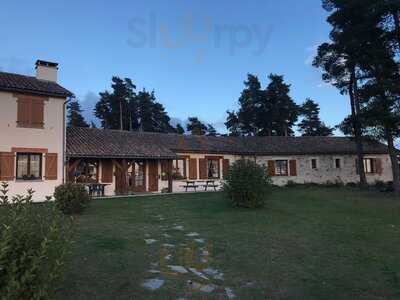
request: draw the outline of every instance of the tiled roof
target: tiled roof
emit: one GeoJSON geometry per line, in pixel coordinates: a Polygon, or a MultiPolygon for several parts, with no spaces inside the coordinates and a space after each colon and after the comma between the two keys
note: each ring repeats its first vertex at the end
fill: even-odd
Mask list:
{"type": "MultiPolygon", "coordinates": [[[[352,139],[345,137],[216,137],[170,134],[133,132],[84,128],[67,128],[67,155],[71,157],[88,157],[165,158],[174,158],[176,153],[192,152],[212,154],[262,155],[306,155],[329,154],[356,154],[356,145],[352,139]]],[[[387,147],[383,144],[372,142],[364,142],[364,154],[387,154],[387,147]]]]}
{"type": "Polygon", "coordinates": [[[0,91],[4,91],[26,93],[36,95],[40,95],[54,97],[59,97],[64,98],[69,97],[73,95],[72,93],[55,82],[48,81],[44,80],[40,80],[34,77],[10,73],[0,72],[0,91]]]}

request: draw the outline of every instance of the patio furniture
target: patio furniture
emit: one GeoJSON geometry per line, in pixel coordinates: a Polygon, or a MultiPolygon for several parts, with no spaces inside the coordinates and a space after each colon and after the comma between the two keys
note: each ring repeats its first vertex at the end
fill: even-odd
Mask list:
{"type": "Polygon", "coordinates": [[[105,195],[105,187],[109,184],[93,183],[88,183],[90,184],[85,184],[88,188],[88,190],[89,196],[94,197],[104,197],[105,195]]]}
{"type": "Polygon", "coordinates": [[[185,188],[185,192],[189,191],[187,190],[190,189],[194,189],[195,193],[196,192],[198,187],[200,186],[196,184],[196,181],[186,181],[186,184],[181,186],[182,188],[183,186],[185,188]]]}
{"type": "Polygon", "coordinates": [[[218,190],[216,188],[220,186],[217,184],[215,184],[215,180],[206,180],[204,185],[201,186],[204,187],[204,191],[207,191],[208,188],[213,188],[215,192],[216,191],[218,190]]]}

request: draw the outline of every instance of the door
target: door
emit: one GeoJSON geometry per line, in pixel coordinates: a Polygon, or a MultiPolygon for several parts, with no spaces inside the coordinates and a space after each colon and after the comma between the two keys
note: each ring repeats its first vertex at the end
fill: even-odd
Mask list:
{"type": "Polygon", "coordinates": [[[149,161],[148,163],[148,167],[149,189],[147,189],[151,192],[157,192],[158,190],[158,161],[149,161]]]}

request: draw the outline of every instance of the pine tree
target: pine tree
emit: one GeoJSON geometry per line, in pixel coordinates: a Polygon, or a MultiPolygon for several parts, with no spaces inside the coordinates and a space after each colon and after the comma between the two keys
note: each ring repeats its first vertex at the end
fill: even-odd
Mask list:
{"type": "Polygon", "coordinates": [[[303,104],[300,110],[303,118],[301,122],[298,125],[300,133],[304,136],[329,136],[333,134],[333,129],[325,125],[320,119],[319,115],[320,109],[318,104],[311,99],[307,99],[303,104]]]}
{"type": "Polygon", "coordinates": [[[67,106],[68,113],[67,118],[67,126],[70,127],[89,127],[89,124],[87,123],[82,115],[82,112],[81,107],[79,102],[75,99],[75,100],[69,102],[67,106]]]}
{"type": "Polygon", "coordinates": [[[282,75],[270,74],[269,77],[270,82],[263,94],[260,107],[258,111],[257,122],[260,129],[259,135],[264,135],[269,136],[273,135],[280,136],[292,136],[294,133],[293,127],[298,120],[299,112],[299,107],[289,95],[290,89],[290,85],[285,83],[282,75]]]}
{"type": "Polygon", "coordinates": [[[217,131],[212,124],[208,124],[207,127],[207,131],[206,135],[209,136],[217,136],[217,131]]]}
{"type": "Polygon", "coordinates": [[[189,119],[188,117],[187,131],[191,132],[192,135],[205,135],[207,131],[207,126],[200,121],[197,117],[190,117],[189,119]]]}
{"type": "Polygon", "coordinates": [[[176,133],[181,135],[185,133],[185,131],[183,127],[182,128],[181,124],[178,123],[175,130],[176,130],[176,133]]]}

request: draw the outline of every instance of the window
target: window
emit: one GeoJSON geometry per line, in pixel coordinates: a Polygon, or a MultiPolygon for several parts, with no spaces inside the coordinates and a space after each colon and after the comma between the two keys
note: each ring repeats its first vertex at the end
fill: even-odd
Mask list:
{"type": "Polygon", "coordinates": [[[376,172],[375,160],[370,158],[366,158],[365,160],[364,158],[364,169],[365,173],[367,173],[371,174],[376,172]]]}
{"type": "Polygon", "coordinates": [[[91,183],[98,182],[98,165],[99,167],[98,161],[94,161],[91,160],[87,161],[81,161],[75,170],[74,177],[76,182],[81,183],[91,183]]]}
{"type": "Polygon", "coordinates": [[[18,127],[35,128],[43,128],[44,124],[44,98],[22,96],[18,96],[17,105],[17,123],[18,127]]]}
{"type": "Polygon", "coordinates": [[[318,167],[317,163],[317,159],[311,159],[311,168],[313,169],[317,169],[318,167]]]}
{"type": "Polygon", "coordinates": [[[17,180],[38,180],[42,179],[42,154],[21,153],[17,153],[17,180]]]}
{"type": "Polygon", "coordinates": [[[173,162],[173,179],[176,180],[185,179],[187,178],[186,171],[186,159],[178,159],[173,162]]]}
{"type": "Polygon", "coordinates": [[[280,176],[287,176],[288,174],[288,161],[286,160],[279,160],[275,161],[275,175],[280,176]]]}
{"type": "Polygon", "coordinates": [[[219,160],[217,159],[208,159],[207,162],[207,177],[211,179],[220,177],[220,171],[219,160]]]}
{"type": "Polygon", "coordinates": [[[335,159],[335,167],[336,169],[340,169],[341,167],[341,160],[342,159],[339,158],[335,159]]]}

